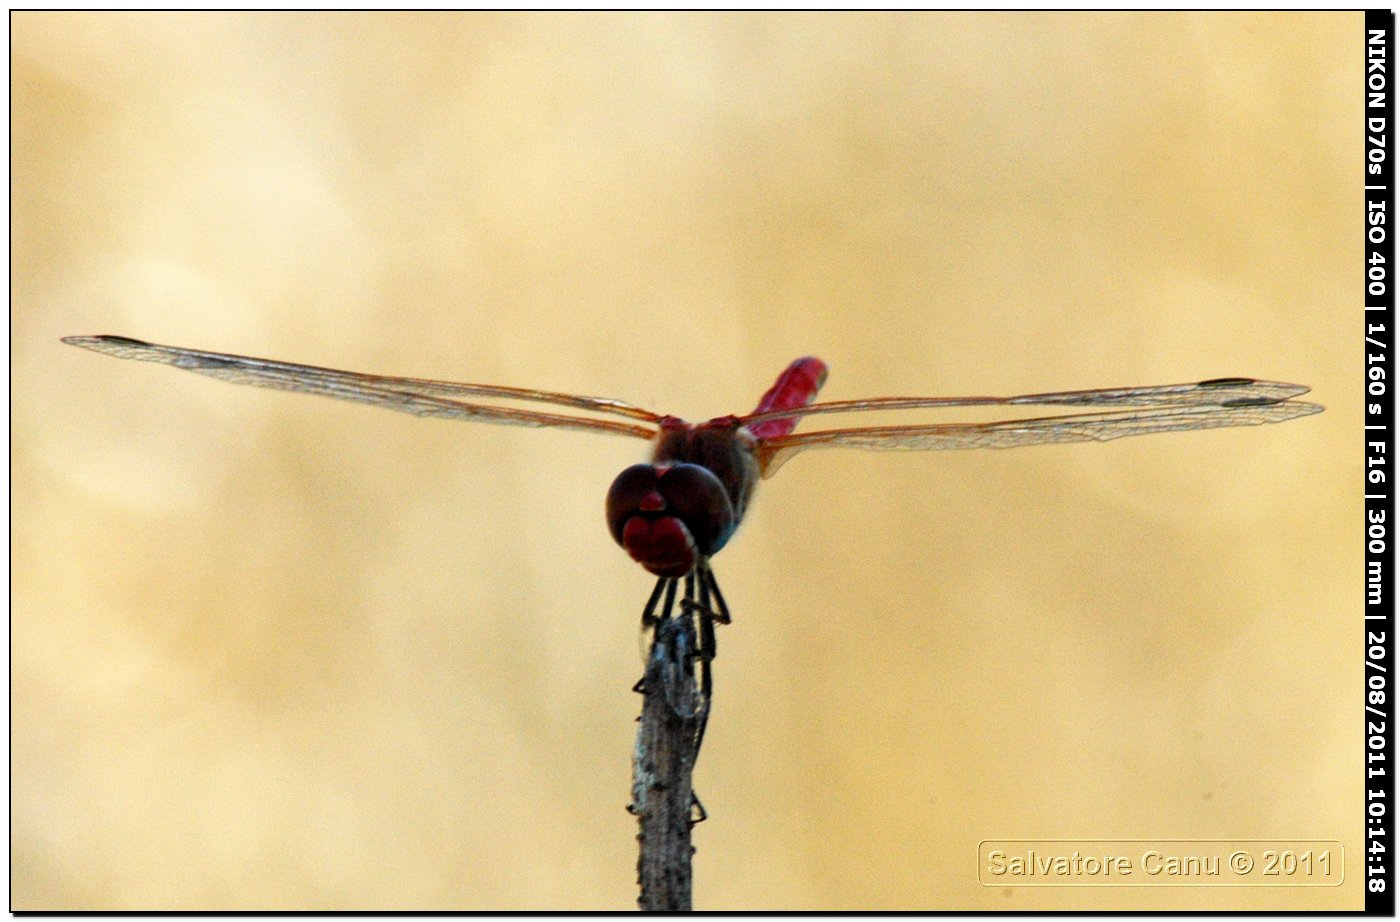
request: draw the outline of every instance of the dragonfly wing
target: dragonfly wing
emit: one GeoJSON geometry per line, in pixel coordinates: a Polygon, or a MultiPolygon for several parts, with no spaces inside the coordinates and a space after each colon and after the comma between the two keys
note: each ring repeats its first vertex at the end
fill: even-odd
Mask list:
{"type": "Polygon", "coordinates": [[[605,420],[475,404],[449,398],[455,394],[546,401],[614,413],[626,406],[649,419],[649,412],[618,402],[510,388],[377,376],[257,358],[159,345],[116,336],[66,337],[63,342],[121,358],[157,362],[234,383],[312,394],[368,404],[415,415],[525,426],[571,428],[651,439],[655,433],[654,428],[605,420]]]}
{"type": "Polygon", "coordinates": [[[872,450],[941,450],[1015,447],[1060,442],[1103,441],[1158,432],[1256,425],[1279,422],[1320,412],[1324,407],[1311,403],[1260,398],[1233,398],[1214,406],[1176,406],[979,423],[852,428],[820,431],[769,440],[760,444],[758,450],[764,478],[770,476],[792,455],[804,449],[822,447],[848,447],[872,450]]]}
{"type": "Polygon", "coordinates": [[[1234,377],[1185,384],[1040,393],[1008,397],[889,397],[816,403],[784,410],[752,414],[740,419],[748,427],[773,419],[803,417],[827,413],[985,406],[1045,405],[1101,408],[1220,406],[1282,401],[1307,393],[1310,389],[1303,385],[1234,377]]]}

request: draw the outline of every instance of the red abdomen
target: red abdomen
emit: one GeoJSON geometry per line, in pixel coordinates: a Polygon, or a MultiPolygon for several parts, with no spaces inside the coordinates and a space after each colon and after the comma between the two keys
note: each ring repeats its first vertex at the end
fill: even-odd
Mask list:
{"type": "MultiPolygon", "coordinates": [[[[828,367],[822,360],[810,356],[794,360],[764,395],[752,415],[803,407],[812,402],[827,376],[828,367]]],[[[799,421],[800,417],[786,417],[759,422],[746,428],[758,439],[776,438],[790,434],[799,421]]]]}

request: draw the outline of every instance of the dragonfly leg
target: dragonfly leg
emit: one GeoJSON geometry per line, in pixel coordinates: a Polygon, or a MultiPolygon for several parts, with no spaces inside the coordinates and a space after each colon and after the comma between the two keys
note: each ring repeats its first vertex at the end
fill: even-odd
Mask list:
{"type": "Polygon", "coordinates": [[[689,811],[691,811],[687,821],[689,826],[693,826],[708,819],[708,815],[698,797],[692,791],[689,811]]]}
{"type": "MultiPolygon", "coordinates": [[[[642,628],[644,632],[649,628],[654,628],[661,622],[671,617],[674,605],[678,580],[670,577],[660,577],[657,582],[644,608],[642,616],[642,628]],[[665,590],[665,599],[659,618],[656,613],[658,602],[665,590]]],[[[632,690],[640,695],[645,693],[644,677],[635,683],[632,690]]]]}
{"type": "Polygon", "coordinates": [[[702,666],[700,686],[701,694],[707,705],[712,693],[712,678],[710,664],[717,654],[717,641],[715,631],[716,616],[710,608],[709,587],[708,581],[702,580],[700,586],[700,605],[698,611],[698,637],[697,652],[702,666]]]}
{"type": "Polygon", "coordinates": [[[697,757],[704,737],[713,700],[713,683],[712,662],[717,654],[717,639],[715,624],[730,624],[731,618],[707,558],[698,566],[699,600],[694,609],[697,619],[697,658],[699,666],[699,689],[702,708],[697,727],[695,750],[697,757]]]}
{"type": "MultiPolygon", "coordinates": [[[[693,571],[684,577],[685,587],[680,609],[673,624],[667,625],[673,628],[672,636],[674,644],[671,653],[677,668],[677,675],[693,676],[696,644],[696,637],[692,613],[695,607],[694,601],[696,585],[695,575],[693,571]]],[[[676,704],[675,688],[667,688],[668,702],[676,715],[684,719],[695,718],[703,702],[693,703],[683,709],[676,704]]],[[[667,598],[666,615],[670,618],[674,594],[674,583],[679,580],[673,580],[673,589],[667,598]]]]}
{"type": "Polygon", "coordinates": [[[703,611],[719,624],[731,624],[731,617],[712,570],[709,566],[708,559],[702,559],[694,571],[699,589],[699,602],[693,597],[684,598],[682,605],[687,606],[696,611],[703,611]]]}
{"type": "Polygon", "coordinates": [[[702,570],[701,577],[708,587],[709,591],[714,593],[715,608],[714,617],[719,623],[726,624],[732,623],[730,614],[717,582],[707,560],[702,562],[702,570]]]}
{"type": "MultiPolygon", "coordinates": [[[[651,627],[659,620],[655,615],[656,607],[663,591],[669,584],[672,588],[672,598],[674,598],[674,579],[667,577],[659,577],[657,582],[644,608],[642,616],[642,623],[644,627],[651,627]]],[[[670,604],[669,600],[666,608],[661,617],[670,617],[670,604]]]]}
{"type": "Polygon", "coordinates": [[[702,578],[700,585],[700,605],[697,612],[698,622],[698,633],[697,656],[700,674],[699,687],[701,711],[697,725],[695,741],[695,755],[697,759],[703,740],[711,709],[713,693],[712,663],[717,651],[714,626],[715,620],[709,606],[709,598],[708,581],[702,578]]]}
{"type": "MultiPolygon", "coordinates": [[[[698,664],[700,672],[692,767],[698,759],[711,707],[712,687],[711,662],[714,655],[714,614],[710,608],[708,569],[706,562],[702,561],[697,579],[687,578],[686,612],[688,628],[697,639],[693,661],[698,664]],[[693,594],[698,583],[698,602],[693,594]]],[[[698,796],[692,788],[687,823],[692,827],[706,819],[708,815],[698,796]]]]}

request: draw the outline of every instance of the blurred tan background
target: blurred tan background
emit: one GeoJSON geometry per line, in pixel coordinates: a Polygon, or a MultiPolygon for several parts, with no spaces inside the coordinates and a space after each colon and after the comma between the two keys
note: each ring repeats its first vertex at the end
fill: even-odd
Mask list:
{"type": "Polygon", "coordinates": [[[1355,908],[1361,906],[1359,420],[1361,15],[17,15],[13,16],[13,907],[20,909],[632,908],[636,824],[625,812],[640,670],[637,615],[653,582],[608,539],[601,504],[610,479],[646,449],[621,438],[427,421],[336,402],[237,387],[61,346],[60,335],[99,332],[354,369],[608,395],[692,418],[747,411],[788,360],[812,352],[833,365],[824,397],[1008,393],[1255,376],[1312,384],[1326,414],[1282,425],[999,452],[801,455],[761,488],[749,521],[715,564],[736,620],[721,633],[716,709],[696,778],[712,819],[695,830],[697,909],[1355,908]],[[1094,890],[981,887],[976,843],[996,838],[1335,838],[1347,842],[1347,883],[1330,889],[1094,890]]]}

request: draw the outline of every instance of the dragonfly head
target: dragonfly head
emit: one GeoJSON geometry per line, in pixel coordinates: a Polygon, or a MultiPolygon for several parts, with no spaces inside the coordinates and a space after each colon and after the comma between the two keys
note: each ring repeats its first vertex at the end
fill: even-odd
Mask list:
{"type": "Polygon", "coordinates": [[[720,480],[704,466],[685,463],[657,465],[643,463],[630,466],[618,475],[609,490],[606,505],[607,522],[614,540],[650,573],[664,577],[680,577],[690,572],[701,558],[714,554],[726,543],[736,525],[733,507],[720,480]]]}

